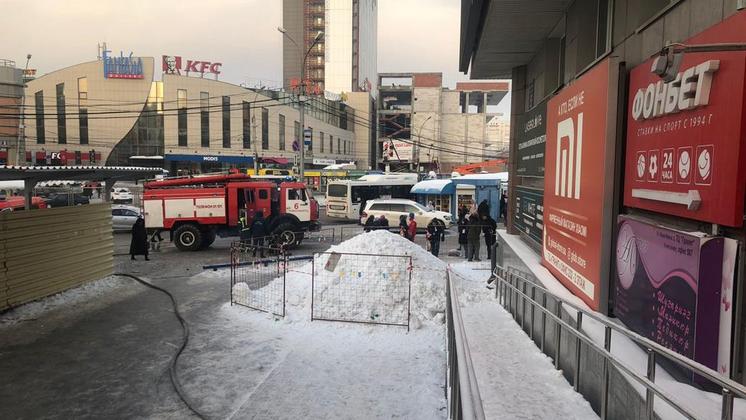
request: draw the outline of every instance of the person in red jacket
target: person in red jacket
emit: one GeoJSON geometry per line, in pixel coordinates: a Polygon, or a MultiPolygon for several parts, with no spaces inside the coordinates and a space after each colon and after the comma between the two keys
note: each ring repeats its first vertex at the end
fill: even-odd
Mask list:
{"type": "Polygon", "coordinates": [[[409,220],[407,230],[408,238],[409,240],[414,242],[417,228],[417,226],[414,213],[409,212],[409,220]]]}

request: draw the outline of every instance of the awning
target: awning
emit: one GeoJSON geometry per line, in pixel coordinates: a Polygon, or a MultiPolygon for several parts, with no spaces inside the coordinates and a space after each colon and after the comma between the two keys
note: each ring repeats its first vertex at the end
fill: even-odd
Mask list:
{"type": "Polygon", "coordinates": [[[165,161],[198,162],[222,163],[241,164],[249,165],[253,164],[253,157],[249,156],[232,155],[202,155],[194,154],[196,155],[184,154],[165,154],[165,161]]]}
{"type": "Polygon", "coordinates": [[[434,195],[452,195],[455,191],[455,185],[451,179],[440,179],[438,180],[427,180],[419,182],[412,187],[410,192],[413,194],[434,195]]]}
{"type": "Polygon", "coordinates": [[[259,162],[264,163],[268,163],[272,164],[272,163],[281,165],[285,165],[289,163],[289,159],[281,157],[263,157],[258,159],[261,161],[259,162]]]}

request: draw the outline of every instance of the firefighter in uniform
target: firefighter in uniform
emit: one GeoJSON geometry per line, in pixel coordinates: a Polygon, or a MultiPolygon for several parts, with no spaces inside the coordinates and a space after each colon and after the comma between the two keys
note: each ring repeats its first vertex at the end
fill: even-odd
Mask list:
{"type": "Polygon", "coordinates": [[[243,246],[248,246],[251,242],[251,238],[250,227],[247,222],[246,215],[243,211],[239,221],[240,237],[240,241],[243,246]]]}

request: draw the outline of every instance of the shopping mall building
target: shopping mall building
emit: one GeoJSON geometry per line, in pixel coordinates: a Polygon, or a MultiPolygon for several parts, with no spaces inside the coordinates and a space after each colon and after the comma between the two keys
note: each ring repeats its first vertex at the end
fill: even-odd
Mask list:
{"type": "MultiPolygon", "coordinates": [[[[676,356],[698,362],[719,380],[731,379],[746,385],[746,73],[746,2],[731,0],[590,0],[498,2],[463,0],[460,68],[474,78],[508,78],[512,79],[508,234],[501,234],[499,252],[537,284],[568,297],[586,310],[613,317],[630,330],[675,356],[631,345],[622,350],[633,359],[650,360],[647,379],[655,378],[655,356],[659,357],[658,375],[669,374],[687,384],[677,389],[673,403],[694,418],[720,417],[720,409],[729,407],[729,394],[720,392],[725,387],[670,361],[676,356]],[[707,399],[688,397],[699,394],[698,387],[714,391],[715,414],[703,414],[707,399]]],[[[570,361],[565,349],[576,349],[574,341],[549,330],[540,347],[555,359],[558,353],[543,346],[545,339],[564,347],[556,364],[603,418],[652,418],[637,414],[653,408],[651,393],[639,395],[640,382],[612,370],[609,383],[598,353],[585,344],[570,361]],[[598,391],[607,385],[611,395],[605,400],[598,391]]],[[[599,332],[601,347],[615,353],[619,342],[599,332]]],[[[658,415],[660,398],[655,395],[655,410],[658,415]]]]}
{"type": "MultiPolygon", "coordinates": [[[[130,53],[111,57],[108,50],[95,61],[78,64],[43,75],[27,83],[25,107],[25,151],[19,164],[52,165],[100,164],[117,165],[160,166],[174,174],[204,172],[232,168],[253,168],[255,159],[260,166],[292,167],[298,163],[296,157],[301,135],[297,97],[281,91],[251,89],[217,80],[221,64],[164,56],[157,61],[151,57],[133,57],[130,53]]],[[[313,168],[335,163],[358,161],[363,169],[367,169],[367,141],[369,129],[361,127],[357,139],[355,133],[355,110],[342,102],[313,97],[306,102],[305,125],[310,134],[310,145],[307,138],[306,168],[313,168]]],[[[364,109],[369,101],[359,101],[364,109]]]]}

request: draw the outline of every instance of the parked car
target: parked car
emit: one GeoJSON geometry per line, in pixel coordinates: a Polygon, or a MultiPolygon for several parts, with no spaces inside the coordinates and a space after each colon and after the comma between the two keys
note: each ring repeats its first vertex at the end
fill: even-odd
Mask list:
{"type": "MultiPolygon", "coordinates": [[[[25,198],[22,196],[6,196],[2,195],[0,198],[0,212],[11,211],[17,211],[25,209],[25,198]]],[[[46,208],[47,205],[44,199],[40,197],[36,196],[32,197],[31,208],[34,209],[39,209],[46,208]]]]}
{"type": "Polygon", "coordinates": [[[112,227],[114,231],[127,231],[131,230],[132,226],[141,215],[142,214],[141,210],[137,207],[125,205],[114,205],[112,208],[112,227]]]}
{"type": "Polygon", "coordinates": [[[74,193],[70,194],[60,193],[54,193],[47,196],[46,201],[47,207],[63,207],[73,205],[80,205],[89,204],[90,201],[88,197],[81,194],[74,193]]]}
{"type": "Polygon", "coordinates": [[[452,219],[450,213],[428,209],[415,201],[404,199],[376,199],[367,201],[366,206],[361,216],[360,223],[364,224],[368,217],[372,215],[377,218],[383,215],[388,219],[390,226],[398,226],[400,215],[404,215],[408,217],[409,213],[414,213],[416,222],[419,229],[425,229],[428,224],[434,219],[438,220],[447,228],[452,225],[452,219]]]}
{"type": "Polygon", "coordinates": [[[132,203],[133,199],[133,194],[128,188],[124,188],[120,187],[121,188],[114,188],[111,194],[111,199],[113,203],[132,203]]]}

